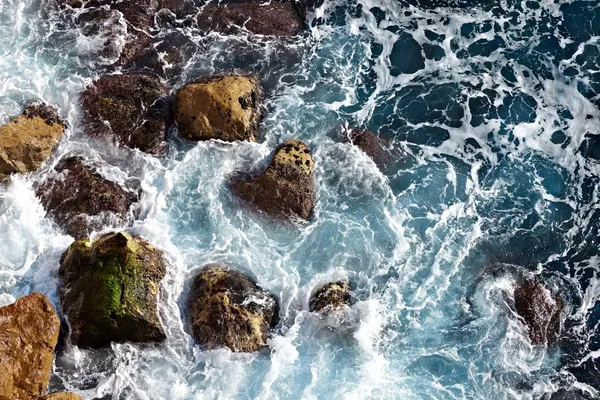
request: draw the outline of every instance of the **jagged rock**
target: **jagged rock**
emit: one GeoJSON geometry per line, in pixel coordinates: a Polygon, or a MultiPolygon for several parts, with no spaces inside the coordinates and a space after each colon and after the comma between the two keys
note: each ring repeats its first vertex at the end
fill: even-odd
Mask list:
{"type": "Polygon", "coordinates": [[[24,174],[37,170],[41,165],[51,154],[56,145],[64,133],[65,125],[54,108],[41,102],[34,102],[29,104],[21,115],[4,125],[0,126],[0,180],[4,180],[14,173],[24,174]]]}
{"type": "Polygon", "coordinates": [[[216,139],[227,141],[247,140],[252,141],[256,140],[258,124],[260,116],[259,104],[260,100],[260,89],[257,79],[251,76],[223,75],[217,75],[198,79],[186,85],[177,92],[174,115],[180,135],[189,140],[205,140],[216,139]]]}
{"type": "Polygon", "coordinates": [[[278,301],[273,295],[257,286],[254,282],[240,272],[229,269],[226,265],[212,264],[204,267],[193,280],[188,302],[188,309],[192,335],[198,344],[210,349],[225,346],[233,351],[246,352],[257,351],[266,344],[270,331],[278,322],[278,301]]]}
{"type": "Polygon", "coordinates": [[[166,150],[166,122],[168,118],[163,97],[167,94],[165,86],[157,79],[146,75],[126,74],[104,76],[95,81],[83,92],[84,128],[86,133],[93,136],[107,135],[112,134],[118,142],[126,146],[156,155],[164,154],[166,150]]]}
{"type": "Polygon", "coordinates": [[[34,396],[39,395],[46,389],[51,371],[54,355],[54,349],[58,340],[60,322],[52,305],[45,296],[39,293],[33,293],[27,296],[19,298],[15,303],[0,308],[0,398],[15,400],[29,400],[34,396]]]}
{"type": "Polygon", "coordinates": [[[258,0],[220,4],[211,3],[204,7],[197,20],[199,28],[205,31],[216,31],[227,34],[233,34],[239,32],[241,27],[255,34],[283,37],[298,35],[304,28],[304,20],[298,13],[292,2],[265,2],[258,0]]]}
{"type": "Polygon", "coordinates": [[[68,319],[72,343],[79,346],[97,348],[113,342],[154,342],[161,341],[166,337],[157,315],[157,298],[159,285],[166,272],[166,264],[161,252],[142,238],[134,237],[124,232],[108,233],[93,242],[86,240],[75,241],[62,255],[59,272],[61,278],[60,291],[60,305],[63,313],[68,319]]]}
{"type": "Polygon", "coordinates": [[[527,280],[517,286],[514,292],[514,298],[516,310],[528,328],[529,338],[533,344],[551,344],[556,340],[560,327],[560,314],[564,306],[563,300],[554,298],[550,290],[543,283],[527,280]]]}
{"type": "Polygon", "coordinates": [[[321,287],[312,294],[309,304],[309,310],[312,312],[328,312],[343,309],[348,307],[350,303],[350,287],[348,281],[341,280],[343,281],[331,282],[321,287]]]}
{"type": "Polygon", "coordinates": [[[117,226],[127,224],[131,205],[139,199],[135,193],[125,190],[116,183],[106,180],[91,167],[85,164],[81,157],[70,157],[61,161],[55,168],[57,174],[53,175],[36,187],[36,193],[45,209],[66,232],[77,239],[82,239],[88,237],[90,233],[108,226],[117,226]]]}
{"type": "Polygon", "coordinates": [[[237,178],[232,182],[232,189],[237,196],[253,205],[258,209],[274,217],[296,217],[308,220],[313,208],[314,198],[314,191],[312,177],[312,171],[314,164],[308,146],[297,140],[289,140],[280,145],[276,150],[273,159],[263,174],[248,180],[237,178]]]}
{"type": "Polygon", "coordinates": [[[35,400],[83,400],[79,396],[73,393],[69,392],[60,392],[62,393],[57,393],[49,394],[42,396],[39,397],[35,400]]]}

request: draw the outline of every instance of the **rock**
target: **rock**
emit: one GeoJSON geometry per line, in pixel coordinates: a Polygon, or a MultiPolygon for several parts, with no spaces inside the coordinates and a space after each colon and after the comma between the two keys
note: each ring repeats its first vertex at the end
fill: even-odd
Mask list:
{"type": "Polygon", "coordinates": [[[541,283],[527,280],[515,288],[514,294],[514,298],[516,310],[528,328],[529,338],[533,344],[553,344],[557,338],[560,326],[560,314],[565,305],[561,299],[555,299],[549,289],[541,283]]]}
{"type": "Polygon", "coordinates": [[[158,76],[165,79],[170,79],[178,76],[183,70],[184,61],[191,57],[196,47],[188,36],[178,30],[176,31],[169,31],[162,36],[155,37],[145,48],[142,52],[128,63],[124,65],[124,69],[158,76]]]}
{"type": "Polygon", "coordinates": [[[54,356],[54,349],[58,340],[60,322],[52,305],[45,296],[39,293],[33,293],[27,296],[19,298],[15,303],[0,308],[0,398],[4,397],[13,400],[30,400],[32,396],[42,394],[48,384],[54,356]]]}
{"type": "Polygon", "coordinates": [[[65,124],[58,115],[56,109],[41,102],[34,102],[29,104],[21,115],[4,125],[0,126],[0,180],[4,180],[14,173],[24,174],[37,170],[50,155],[64,132],[65,124]]]}
{"type": "Polygon", "coordinates": [[[72,343],[78,346],[96,348],[107,345],[111,342],[157,342],[166,338],[157,314],[157,297],[159,285],[166,272],[166,265],[161,252],[142,238],[134,237],[124,232],[106,234],[93,242],[82,240],[74,242],[62,255],[59,272],[61,282],[59,291],[61,310],[68,318],[72,343]]]}
{"type": "Polygon", "coordinates": [[[157,155],[165,154],[166,149],[166,122],[168,118],[163,98],[167,93],[165,86],[157,79],[146,75],[124,74],[102,76],[83,92],[84,125],[85,131],[88,135],[96,136],[112,134],[120,144],[152,154],[157,155]]]}
{"type": "Polygon", "coordinates": [[[81,397],[80,397],[73,393],[69,392],[63,392],[59,393],[55,393],[42,396],[38,397],[37,400],[82,400],[81,397]]]}
{"type": "Polygon", "coordinates": [[[129,218],[129,211],[133,203],[137,201],[138,197],[135,193],[125,190],[116,183],[107,180],[100,175],[91,167],[85,164],[81,157],[70,157],[61,161],[55,168],[57,173],[36,187],[36,193],[45,209],[66,232],[77,239],[82,239],[88,237],[90,233],[108,226],[114,227],[126,224],[129,218]]]}
{"type": "Polygon", "coordinates": [[[174,112],[174,116],[181,136],[189,140],[205,140],[216,139],[226,141],[248,140],[252,142],[256,140],[258,124],[260,117],[259,103],[260,99],[260,89],[257,79],[251,76],[223,75],[217,75],[201,78],[186,85],[177,92],[174,112]]]}
{"type": "Polygon", "coordinates": [[[294,5],[302,19],[306,19],[307,13],[316,11],[314,10],[324,4],[324,0],[294,0],[294,5]]]}
{"type": "Polygon", "coordinates": [[[304,20],[298,13],[292,2],[281,3],[272,1],[267,3],[260,0],[249,1],[221,4],[211,3],[203,8],[197,19],[199,29],[206,31],[215,31],[227,34],[239,33],[242,27],[254,34],[282,37],[288,37],[298,35],[304,28],[304,20]]]}
{"type": "Polygon", "coordinates": [[[347,308],[350,303],[350,287],[348,281],[343,281],[331,282],[321,287],[312,294],[309,304],[309,310],[312,312],[328,312],[347,308]]]}
{"type": "Polygon", "coordinates": [[[361,150],[373,160],[378,165],[388,165],[394,161],[393,153],[390,150],[390,143],[382,139],[372,132],[371,131],[362,129],[350,128],[345,132],[350,142],[361,150]]]}
{"type": "Polygon", "coordinates": [[[273,295],[257,286],[254,282],[240,272],[229,269],[226,265],[212,264],[204,267],[193,280],[188,303],[189,318],[193,337],[201,345],[209,349],[221,347],[227,347],[233,351],[240,352],[255,352],[265,345],[271,329],[275,327],[278,322],[278,314],[279,310],[277,300],[273,295]]]}
{"type": "Polygon", "coordinates": [[[242,199],[252,204],[260,210],[274,217],[295,217],[308,220],[313,208],[314,198],[314,191],[312,177],[312,171],[314,164],[308,146],[297,140],[289,140],[280,145],[276,150],[273,159],[263,174],[248,180],[237,178],[232,182],[232,191],[242,199]]]}

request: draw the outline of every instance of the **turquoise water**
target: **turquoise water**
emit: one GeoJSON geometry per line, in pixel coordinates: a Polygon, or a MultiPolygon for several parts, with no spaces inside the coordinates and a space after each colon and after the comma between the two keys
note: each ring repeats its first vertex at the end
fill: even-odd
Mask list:
{"type": "Polygon", "coordinates": [[[0,0],[0,123],[21,112],[25,100],[37,97],[58,106],[70,127],[51,160],[29,177],[16,177],[0,190],[0,304],[35,290],[46,294],[56,305],[59,257],[71,242],[46,216],[31,187],[65,154],[80,154],[100,165],[102,175],[118,182],[139,178],[143,190],[138,219],[130,229],[163,249],[170,264],[160,295],[160,314],[168,339],[158,347],[115,343],[109,350],[91,351],[68,347],[57,356],[50,389],[74,391],[86,399],[328,399],[550,399],[555,391],[580,389],[591,398],[600,397],[599,280],[600,64],[600,5],[595,1],[457,1],[449,8],[444,1],[328,0],[310,17],[312,27],[301,37],[286,41],[244,36],[203,35],[191,28],[164,28],[158,35],[172,41],[176,34],[189,52],[183,72],[167,80],[173,91],[197,75],[232,71],[258,73],[263,84],[268,115],[262,123],[260,143],[184,143],[172,129],[167,157],[157,158],[104,141],[86,138],[81,132],[79,92],[96,77],[109,70],[115,54],[100,51],[105,37],[113,37],[116,55],[126,28],[119,14],[95,36],[84,36],[69,16],[59,14],[51,2],[0,0]],[[281,300],[281,323],[264,352],[236,355],[227,350],[201,351],[190,339],[182,312],[190,276],[204,264],[224,261],[246,272],[281,300]],[[313,148],[317,200],[312,220],[286,227],[253,215],[227,190],[226,181],[236,171],[261,170],[278,142],[297,137],[313,148]],[[517,278],[526,272],[539,274],[565,298],[564,338],[557,347],[532,346],[509,301],[517,278]],[[357,301],[343,321],[322,321],[308,313],[308,297],[318,285],[342,277],[350,279],[357,301]],[[336,133],[346,123],[371,129],[407,155],[381,170],[358,149],[340,141],[336,133]]]}

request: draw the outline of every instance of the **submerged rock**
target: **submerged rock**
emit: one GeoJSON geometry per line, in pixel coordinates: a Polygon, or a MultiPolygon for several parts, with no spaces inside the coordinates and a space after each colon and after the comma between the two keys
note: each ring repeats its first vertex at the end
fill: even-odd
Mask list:
{"type": "Polygon", "coordinates": [[[242,273],[229,269],[226,265],[212,264],[204,267],[193,280],[188,303],[189,318],[193,337],[201,345],[207,348],[227,347],[233,351],[244,352],[250,352],[257,351],[266,344],[270,331],[278,323],[278,303],[276,298],[268,292],[262,289],[242,273]]]}
{"type": "Polygon", "coordinates": [[[232,189],[237,196],[253,205],[260,210],[274,217],[296,217],[308,220],[313,208],[314,198],[314,191],[312,177],[312,171],[314,164],[308,146],[297,140],[289,140],[280,145],[276,150],[273,159],[263,174],[248,180],[237,178],[232,182],[232,189]]]}
{"type": "Polygon", "coordinates": [[[390,143],[379,137],[374,133],[368,130],[362,129],[350,128],[345,131],[349,141],[356,146],[372,159],[378,166],[383,166],[388,165],[394,161],[394,157],[390,148],[390,143]]]}
{"type": "Polygon", "coordinates": [[[166,122],[168,118],[163,100],[167,93],[165,86],[156,78],[144,75],[129,74],[106,75],[95,81],[83,92],[84,126],[86,133],[93,136],[107,135],[112,134],[118,142],[126,146],[156,155],[164,154],[166,150],[166,122]]]}
{"type": "Polygon", "coordinates": [[[166,265],[162,253],[142,238],[134,237],[124,232],[108,233],[93,242],[86,240],[75,241],[62,255],[59,272],[61,279],[59,294],[62,311],[68,318],[72,343],[79,346],[97,348],[113,342],[154,342],[163,340],[165,335],[157,314],[157,298],[159,285],[166,272],[166,265]]]}
{"type": "Polygon", "coordinates": [[[37,170],[50,155],[64,133],[65,125],[54,108],[41,102],[34,102],[29,104],[21,115],[4,125],[0,126],[0,180],[4,180],[13,173],[25,174],[37,170]]]}
{"type": "Polygon", "coordinates": [[[216,75],[198,79],[186,85],[177,92],[174,115],[180,135],[189,140],[205,140],[216,139],[227,141],[247,140],[252,141],[256,140],[258,124],[260,116],[259,104],[260,100],[260,87],[256,78],[252,76],[224,75],[216,75]]]}
{"type": "Polygon", "coordinates": [[[309,304],[309,310],[312,312],[328,312],[347,308],[350,303],[350,286],[348,281],[341,280],[343,281],[331,282],[321,287],[312,294],[309,304]]]}
{"type": "Polygon", "coordinates": [[[299,34],[304,28],[304,21],[297,11],[292,2],[264,2],[260,0],[229,3],[211,3],[203,8],[197,19],[199,28],[205,31],[216,31],[227,34],[239,33],[242,28],[254,34],[284,37],[289,37],[299,34]]]}
{"type": "Polygon", "coordinates": [[[33,397],[42,394],[48,384],[54,357],[54,349],[58,340],[60,322],[54,308],[45,296],[39,293],[33,293],[27,296],[19,298],[15,303],[4,307],[0,307],[0,398],[15,400],[29,400],[33,397]]]}
{"type": "Polygon", "coordinates": [[[70,157],[61,161],[55,168],[57,174],[49,178],[36,188],[36,193],[45,209],[66,232],[77,239],[88,237],[90,233],[108,226],[116,227],[127,223],[131,205],[138,200],[137,194],[125,190],[116,183],[106,180],[91,167],[85,164],[81,157],[70,157]]]}
{"type": "Polygon", "coordinates": [[[55,393],[42,396],[39,397],[35,400],[83,400],[79,396],[73,393],[69,392],[62,392],[60,393],[55,393]]]}
{"type": "Polygon", "coordinates": [[[564,306],[563,300],[554,298],[550,290],[542,283],[527,280],[515,288],[514,294],[514,298],[516,310],[528,328],[529,338],[533,344],[552,344],[556,340],[559,333],[560,325],[560,314],[564,306]]]}

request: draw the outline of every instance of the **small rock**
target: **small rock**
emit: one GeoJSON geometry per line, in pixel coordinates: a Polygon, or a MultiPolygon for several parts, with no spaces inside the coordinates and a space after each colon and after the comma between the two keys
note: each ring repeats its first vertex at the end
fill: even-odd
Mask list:
{"type": "Polygon", "coordinates": [[[39,397],[35,400],[83,400],[79,396],[73,393],[69,392],[60,392],[62,393],[57,393],[49,394],[42,396],[39,397]]]}
{"type": "Polygon", "coordinates": [[[60,322],[52,305],[45,296],[39,293],[33,293],[27,296],[19,298],[15,303],[0,308],[0,396],[12,400],[29,400],[34,396],[40,395],[47,388],[54,358],[54,350],[58,340],[60,322]]]}
{"type": "Polygon", "coordinates": [[[235,179],[232,184],[232,189],[236,195],[268,214],[275,217],[297,217],[303,219],[308,219],[313,209],[314,197],[314,191],[312,177],[312,171],[314,164],[308,146],[297,140],[289,140],[280,145],[276,150],[273,159],[263,174],[249,180],[235,179]]]}
{"type": "Polygon", "coordinates": [[[254,34],[282,37],[288,37],[298,35],[304,28],[304,20],[298,13],[292,2],[281,3],[277,2],[265,2],[258,0],[242,2],[219,4],[211,3],[204,7],[197,20],[200,29],[206,31],[215,31],[227,34],[234,34],[239,32],[242,27],[254,34]]]}
{"type": "Polygon", "coordinates": [[[165,86],[157,79],[146,75],[124,74],[102,76],[83,92],[84,125],[86,133],[93,136],[107,135],[112,134],[120,144],[152,154],[157,155],[165,154],[166,149],[166,122],[168,118],[163,98],[167,93],[165,86]]]}
{"type": "Polygon", "coordinates": [[[328,312],[347,308],[350,303],[350,287],[348,281],[343,281],[331,282],[321,287],[312,294],[309,304],[309,310],[312,312],[328,312]]]}
{"type": "Polygon", "coordinates": [[[0,126],[0,180],[4,180],[14,173],[26,174],[37,170],[50,155],[64,133],[65,125],[57,113],[56,109],[41,102],[34,102],[29,104],[21,115],[4,125],[0,126]]]}
{"type": "Polygon", "coordinates": [[[192,334],[197,343],[209,349],[221,347],[227,347],[233,351],[240,352],[252,352],[258,350],[265,345],[271,329],[275,327],[278,322],[278,301],[273,295],[257,286],[254,282],[240,272],[229,269],[226,265],[212,264],[204,267],[193,280],[188,302],[189,316],[192,334]]]}
{"type": "Polygon", "coordinates": [[[115,183],[107,180],[100,175],[92,168],[84,163],[81,157],[70,157],[61,161],[55,168],[57,173],[36,187],[36,194],[40,199],[46,211],[50,213],[58,224],[65,229],[66,233],[78,239],[82,239],[88,237],[90,233],[108,226],[116,227],[127,223],[131,205],[138,200],[137,194],[125,190],[115,183]]]}
{"type": "Polygon", "coordinates": [[[59,272],[61,279],[59,293],[62,312],[68,317],[72,343],[78,346],[96,348],[107,345],[111,342],[157,342],[166,338],[157,315],[157,296],[160,283],[166,272],[166,264],[161,252],[142,238],[134,237],[124,232],[108,233],[93,242],[86,240],[75,241],[62,255],[59,272]]]}
{"type": "Polygon", "coordinates": [[[541,283],[527,280],[515,288],[514,294],[514,298],[516,310],[523,320],[528,329],[530,341],[534,344],[552,344],[557,338],[560,326],[560,314],[564,306],[562,299],[555,299],[549,289],[541,283]]]}
{"type": "Polygon", "coordinates": [[[385,141],[369,130],[352,128],[345,131],[350,143],[356,146],[372,159],[377,165],[384,165],[393,162],[393,157],[390,148],[389,142],[385,141]]]}
{"type": "Polygon", "coordinates": [[[259,107],[260,97],[260,89],[257,79],[251,76],[223,75],[217,75],[199,79],[186,85],[177,92],[174,115],[180,135],[189,140],[205,140],[216,139],[231,142],[241,140],[255,141],[260,115],[259,107]]]}

